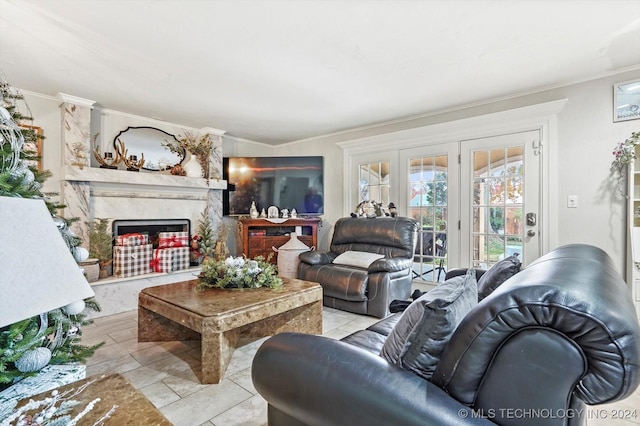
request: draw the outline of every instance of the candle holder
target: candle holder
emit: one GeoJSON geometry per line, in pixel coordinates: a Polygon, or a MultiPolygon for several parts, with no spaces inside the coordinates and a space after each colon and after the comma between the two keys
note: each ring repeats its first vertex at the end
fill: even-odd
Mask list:
{"type": "Polygon", "coordinates": [[[99,134],[96,134],[93,139],[94,148],[93,149],[93,153],[94,157],[99,164],[99,168],[112,169],[117,169],[117,164],[121,162],[116,152],[115,159],[112,152],[105,152],[103,158],[100,153],[100,148],[96,142],[96,140],[99,134]]]}
{"type": "Polygon", "coordinates": [[[119,139],[117,139],[116,148],[116,154],[122,161],[125,165],[128,171],[132,171],[139,172],[140,168],[142,168],[145,162],[144,153],[141,153],[141,157],[138,161],[137,155],[133,155],[127,156],[128,151],[125,146],[123,142],[119,139]]]}

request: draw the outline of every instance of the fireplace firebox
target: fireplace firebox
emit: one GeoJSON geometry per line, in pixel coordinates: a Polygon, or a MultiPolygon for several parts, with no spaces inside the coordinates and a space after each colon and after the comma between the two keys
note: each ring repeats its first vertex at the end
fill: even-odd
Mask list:
{"type": "Polygon", "coordinates": [[[126,220],[114,220],[112,226],[114,239],[117,236],[133,233],[148,234],[150,242],[154,248],[158,248],[158,234],[161,232],[188,232],[188,235],[191,236],[191,225],[189,219],[130,219],[126,220]]]}

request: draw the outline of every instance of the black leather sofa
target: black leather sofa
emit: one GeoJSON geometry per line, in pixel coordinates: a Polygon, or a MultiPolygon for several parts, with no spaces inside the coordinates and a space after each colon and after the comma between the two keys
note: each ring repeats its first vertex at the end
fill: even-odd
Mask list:
{"type": "Polygon", "coordinates": [[[299,255],[297,278],[320,283],[323,288],[323,305],[351,312],[383,318],[389,314],[389,304],[395,299],[406,299],[410,296],[412,280],[411,272],[415,247],[417,243],[418,222],[411,218],[405,217],[355,218],[340,218],[336,221],[329,251],[325,252],[315,251],[304,252],[299,255]],[[367,267],[358,267],[333,263],[335,259],[346,252],[362,252],[382,255],[385,257],[375,261],[367,267]]]}
{"type": "Polygon", "coordinates": [[[633,393],[640,381],[640,328],[629,289],[604,251],[589,245],[567,245],[552,251],[509,279],[475,306],[460,323],[445,348],[430,381],[392,364],[377,354],[400,314],[395,314],[340,341],[313,335],[283,333],[267,339],[254,357],[252,372],[254,386],[268,402],[268,425],[409,425],[514,424],[567,425],[583,424],[591,411],[584,404],[597,405],[623,399],[633,393]]]}

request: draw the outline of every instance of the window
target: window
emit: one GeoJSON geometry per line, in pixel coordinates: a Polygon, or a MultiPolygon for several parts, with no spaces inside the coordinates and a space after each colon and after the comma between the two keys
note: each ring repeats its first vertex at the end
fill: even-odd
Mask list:
{"type": "Polygon", "coordinates": [[[374,201],[380,203],[385,207],[390,203],[390,189],[389,178],[390,164],[387,160],[382,162],[373,162],[360,164],[359,171],[359,190],[358,203],[365,201],[374,201]]]}

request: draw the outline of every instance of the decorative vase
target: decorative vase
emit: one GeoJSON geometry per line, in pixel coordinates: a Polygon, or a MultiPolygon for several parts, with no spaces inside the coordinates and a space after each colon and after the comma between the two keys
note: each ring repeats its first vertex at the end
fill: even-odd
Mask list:
{"type": "Polygon", "coordinates": [[[203,171],[197,157],[190,152],[186,151],[185,161],[182,167],[185,172],[187,177],[203,177],[203,171]]]}
{"type": "Polygon", "coordinates": [[[315,247],[309,247],[297,238],[297,234],[293,231],[290,235],[290,240],[278,248],[272,246],[272,250],[278,254],[277,260],[278,274],[281,277],[296,278],[299,261],[298,257],[301,253],[315,250],[315,247]]]}
{"type": "Polygon", "coordinates": [[[93,258],[93,259],[90,258],[85,261],[79,263],[80,266],[84,271],[85,276],[88,282],[91,283],[97,281],[99,277],[100,268],[99,264],[98,259],[93,258]]]}
{"type": "Polygon", "coordinates": [[[109,260],[105,261],[99,261],[99,279],[101,279],[108,278],[111,274],[109,270],[109,266],[112,264],[112,260],[109,260]]]}

